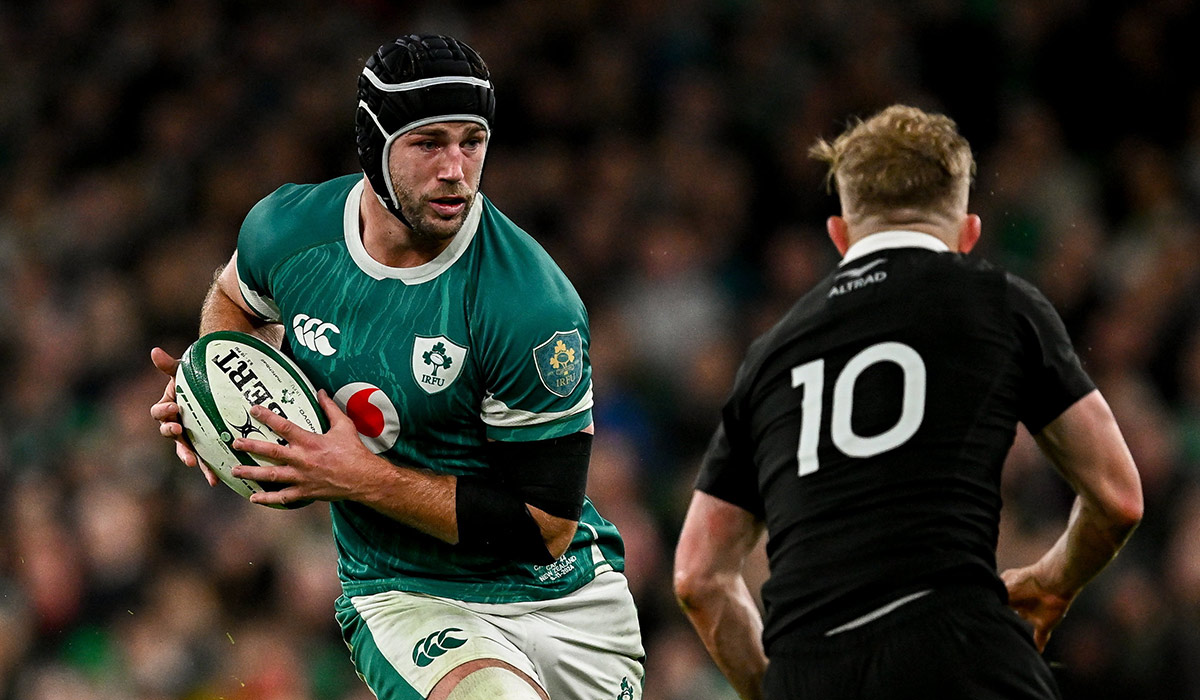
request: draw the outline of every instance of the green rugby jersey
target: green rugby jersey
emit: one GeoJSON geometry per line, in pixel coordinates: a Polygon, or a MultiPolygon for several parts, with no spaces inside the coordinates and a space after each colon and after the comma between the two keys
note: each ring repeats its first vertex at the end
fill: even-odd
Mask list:
{"type": "MultiPolygon", "coordinates": [[[[455,475],[487,472],[483,448],[487,439],[517,441],[547,439],[577,432],[591,423],[592,397],[586,309],[568,280],[542,247],[479,194],[460,232],[436,259],[415,268],[388,268],[370,257],[361,242],[359,210],[364,178],[359,173],[314,185],[285,185],[258,203],[246,217],[238,240],[237,271],[244,299],[264,318],[285,325],[284,351],[353,418],[364,444],[391,461],[455,475]]],[[[399,589],[476,602],[509,602],[555,598],[577,589],[605,569],[623,570],[623,545],[617,530],[586,500],[574,540],[562,558],[548,566],[523,564],[464,551],[392,520],[361,504],[347,501],[330,504],[343,591],[350,596],[399,589]]]]}

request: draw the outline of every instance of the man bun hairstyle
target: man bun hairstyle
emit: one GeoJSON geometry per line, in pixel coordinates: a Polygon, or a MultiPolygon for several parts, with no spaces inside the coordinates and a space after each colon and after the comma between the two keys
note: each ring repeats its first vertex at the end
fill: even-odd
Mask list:
{"type": "Polygon", "coordinates": [[[355,121],[357,149],[361,166],[376,195],[388,210],[405,224],[409,224],[400,211],[388,164],[392,144],[400,135],[426,124],[445,121],[470,121],[478,123],[490,131],[494,115],[495,101],[489,70],[479,54],[466,44],[451,37],[436,35],[408,35],[382,46],[368,59],[358,80],[358,104],[355,121]]]}
{"type": "Polygon", "coordinates": [[[820,138],[810,149],[808,155],[827,164],[826,186],[831,192],[835,185],[847,214],[874,215],[903,209],[934,210],[951,214],[962,204],[975,172],[975,164],[969,143],[958,131],[955,122],[946,116],[903,105],[893,105],[864,121],[856,121],[832,142],[820,138]]]}

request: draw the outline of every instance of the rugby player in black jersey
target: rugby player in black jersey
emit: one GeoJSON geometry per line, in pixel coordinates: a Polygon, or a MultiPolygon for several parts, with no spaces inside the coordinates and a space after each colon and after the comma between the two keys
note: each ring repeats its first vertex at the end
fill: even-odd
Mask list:
{"type": "Polygon", "coordinates": [[[826,163],[843,212],[826,223],[830,237],[843,256],[841,264],[749,349],[704,460],[675,555],[675,590],[681,604],[717,664],[743,698],[1004,700],[1061,697],[1040,651],[1082,587],[1114,558],[1142,516],[1139,475],[1107,403],[1084,372],[1055,310],[1033,286],[968,254],[979,238],[982,223],[966,208],[974,164],[969,145],[948,117],[895,105],[851,127],[833,142],[819,141],[809,154],[826,163]],[[1020,421],[1078,495],[1062,537],[1037,563],[997,574],[995,556],[1001,507],[1000,472],[1020,421]],[[740,572],[765,528],[771,572],[762,590],[764,621],[740,572]]]}

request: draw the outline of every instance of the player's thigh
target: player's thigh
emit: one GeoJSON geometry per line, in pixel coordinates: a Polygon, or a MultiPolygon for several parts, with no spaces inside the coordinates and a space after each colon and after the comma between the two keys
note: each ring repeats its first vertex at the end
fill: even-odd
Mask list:
{"type": "Polygon", "coordinates": [[[550,700],[545,691],[530,678],[512,666],[494,659],[480,659],[458,666],[440,680],[431,692],[428,700],[550,700]]]}
{"type": "Polygon", "coordinates": [[[510,635],[523,640],[521,646],[539,671],[539,676],[553,700],[637,700],[642,695],[644,654],[636,609],[625,578],[619,572],[605,572],[578,591],[555,601],[547,601],[534,613],[498,620],[497,624],[509,626],[510,635]]]}
{"type": "MultiPolygon", "coordinates": [[[[538,684],[543,685],[532,663],[498,628],[483,617],[461,607],[432,597],[392,591],[369,596],[341,597],[337,604],[337,617],[358,673],[380,700],[413,700],[426,698],[442,679],[460,666],[482,659],[498,660],[518,670],[538,684]]],[[[485,674],[500,684],[508,678],[485,674]]]]}

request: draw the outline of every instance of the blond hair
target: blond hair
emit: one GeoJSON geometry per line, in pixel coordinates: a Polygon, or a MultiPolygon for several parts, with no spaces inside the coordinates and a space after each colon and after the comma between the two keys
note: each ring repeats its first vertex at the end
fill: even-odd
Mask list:
{"type": "Polygon", "coordinates": [[[965,196],[976,168],[969,144],[958,132],[955,122],[945,115],[928,113],[912,106],[893,105],[864,121],[858,120],[832,142],[820,138],[810,149],[808,155],[829,165],[825,185],[831,190],[836,183],[845,214],[881,215],[900,210],[920,210],[952,215],[965,204],[965,196]]]}

